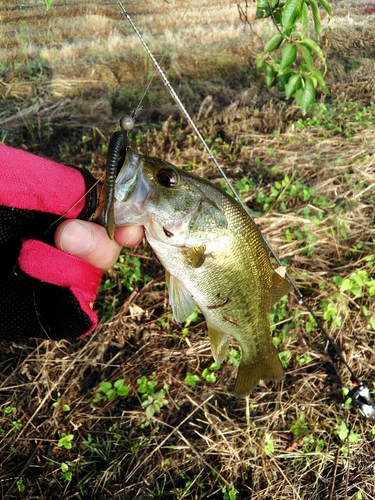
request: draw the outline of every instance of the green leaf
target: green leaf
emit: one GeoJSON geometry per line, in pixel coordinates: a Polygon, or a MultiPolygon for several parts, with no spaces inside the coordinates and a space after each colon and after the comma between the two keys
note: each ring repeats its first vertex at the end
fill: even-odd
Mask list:
{"type": "Polygon", "coordinates": [[[352,443],[358,443],[360,439],[359,432],[360,431],[356,431],[350,430],[349,437],[349,442],[352,443]]]}
{"type": "Polygon", "coordinates": [[[260,19],[268,17],[271,15],[271,10],[269,6],[268,5],[262,6],[264,5],[257,7],[256,12],[255,19],[260,19]]]}
{"type": "Polygon", "coordinates": [[[311,75],[315,77],[320,87],[324,93],[329,94],[329,89],[326,87],[324,79],[321,72],[320,71],[316,71],[311,75]]]}
{"type": "Polygon", "coordinates": [[[320,5],[321,5],[326,12],[331,16],[332,14],[332,9],[328,2],[325,0],[319,0],[320,5]]]}
{"type": "Polygon", "coordinates": [[[264,58],[259,58],[261,59],[257,59],[255,65],[258,71],[259,71],[265,67],[265,62],[264,58]]]}
{"type": "Polygon", "coordinates": [[[279,74],[286,68],[290,66],[295,61],[297,53],[297,49],[296,45],[292,44],[288,44],[283,47],[282,52],[282,56],[279,68],[279,74]]]}
{"type": "Polygon", "coordinates": [[[344,279],[340,276],[335,276],[334,275],[333,280],[337,286],[341,287],[343,280],[344,279]]]}
{"type": "Polygon", "coordinates": [[[349,430],[345,422],[343,421],[341,421],[341,422],[337,431],[336,430],[338,437],[339,435],[340,440],[344,441],[348,436],[349,432],[349,430]]]}
{"type": "Polygon", "coordinates": [[[221,367],[221,365],[215,362],[211,364],[209,368],[210,371],[218,371],[221,367]]]}
{"type": "Polygon", "coordinates": [[[293,25],[301,10],[303,2],[303,0],[286,0],[282,13],[282,22],[283,30],[286,31],[290,29],[293,25]]]}
{"type": "Polygon", "coordinates": [[[300,48],[307,67],[310,72],[313,69],[314,65],[314,61],[311,54],[310,49],[309,47],[301,45],[300,48]]]}
{"type": "Polygon", "coordinates": [[[264,52],[267,53],[267,52],[271,52],[278,49],[284,39],[284,35],[280,33],[277,32],[267,41],[264,48],[264,52]]]}
{"type": "Polygon", "coordinates": [[[184,382],[192,387],[196,387],[194,386],[200,381],[200,377],[196,375],[189,372],[187,372],[184,382]]]}
{"type": "Polygon", "coordinates": [[[51,8],[52,2],[54,0],[45,0],[46,8],[46,10],[49,10],[50,6],[51,8]]]}
{"type": "Polygon", "coordinates": [[[316,94],[315,88],[312,80],[310,77],[306,77],[305,84],[302,95],[301,102],[302,114],[305,115],[315,100],[316,94]]]}
{"type": "Polygon", "coordinates": [[[350,279],[349,278],[345,278],[342,282],[340,286],[340,291],[343,292],[348,291],[346,290],[351,290],[351,289],[353,285],[350,279]]]}
{"type": "Polygon", "coordinates": [[[149,421],[152,418],[156,411],[156,409],[153,405],[149,405],[146,409],[146,416],[149,421]]]}
{"type": "Polygon", "coordinates": [[[285,87],[287,83],[289,80],[290,76],[292,73],[293,72],[289,70],[289,72],[281,75],[278,75],[276,78],[277,84],[277,88],[280,92],[284,92],[285,91],[285,87]]]}
{"type": "Polygon", "coordinates": [[[304,78],[301,77],[301,88],[297,89],[294,94],[294,98],[297,104],[301,106],[302,97],[304,88],[302,88],[304,85],[304,78]]]}
{"type": "Polygon", "coordinates": [[[126,396],[129,394],[130,390],[125,384],[124,386],[124,379],[119,379],[114,383],[114,387],[116,388],[118,397],[119,396],[126,396]]]}
{"type": "Polygon", "coordinates": [[[266,434],[265,437],[265,441],[264,450],[267,455],[271,455],[274,451],[274,443],[272,435],[268,434],[266,434]]]}
{"type": "Polygon", "coordinates": [[[62,472],[67,472],[69,470],[69,466],[66,463],[62,462],[60,467],[61,467],[62,472]]]}
{"type": "Polygon", "coordinates": [[[104,381],[99,384],[99,386],[100,390],[104,393],[107,394],[112,388],[112,383],[104,381]]]}
{"type": "Polygon", "coordinates": [[[288,82],[285,86],[285,94],[287,99],[289,99],[302,85],[302,80],[300,74],[295,74],[290,77],[288,82]]]}
{"type": "Polygon", "coordinates": [[[66,435],[65,433],[62,433],[57,445],[59,447],[65,447],[66,449],[70,449],[72,448],[72,444],[71,441],[73,440],[74,436],[75,435],[70,434],[66,435]]]}
{"type": "Polygon", "coordinates": [[[269,65],[266,66],[265,75],[265,79],[267,87],[269,87],[269,88],[273,86],[275,82],[276,73],[273,68],[269,65]]]}
{"type": "Polygon", "coordinates": [[[360,274],[355,274],[354,276],[352,275],[354,279],[354,280],[360,287],[364,286],[364,282],[362,276],[358,275],[360,274]]]}
{"type": "Polygon", "coordinates": [[[311,7],[313,15],[314,26],[315,28],[315,32],[318,38],[319,38],[322,31],[322,27],[321,23],[320,14],[318,6],[316,2],[316,0],[309,0],[309,3],[311,7]]]}
{"type": "Polygon", "coordinates": [[[306,38],[300,41],[304,45],[305,45],[311,49],[325,65],[325,59],[322,51],[318,44],[313,40],[308,38],[306,38]]]}
{"type": "Polygon", "coordinates": [[[302,37],[304,37],[307,31],[309,18],[308,8],[306,3],[304,3],[302,7],[301,21],[302,29],[301,28],[302,37]]]}
{"type": "Polygon", "coordinates": [[[110,390],[105,393],[108,400],[109,401],[113,401],[111,400],[115,399],[116,395],[116,391],[113,389],[110,390]]]}

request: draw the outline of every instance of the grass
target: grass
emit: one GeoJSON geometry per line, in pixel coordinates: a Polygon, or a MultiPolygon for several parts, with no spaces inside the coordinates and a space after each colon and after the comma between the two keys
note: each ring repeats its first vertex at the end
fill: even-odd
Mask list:
{"type": "MultiPolygon", "coordinates": [[[[375,424],[360,417],[349,404],[350,377],[341,365],[334,365],[326,352],[325,341],[308,312],[292,294],[278,303],[271,313],[273,339],[286,369],[285,380],[271,384],[260,383],[249,399],[236,399],[231,395],[240,353],[234,342],[222,367],[213,364],[203,317],[196,313],[184,326],[174,323],[168,307],[163,270],[146,243],[123,253],[117,265],[106,273],[96,305],[102,323],[88,339],[75,343],[31,340],[27,345],[1,343],[0,424],[1,498],[172,499],[369,499],[375,498],[374,452],[375,424]]],[[[250,68],[259,39],[239,23],[235,5],[194,3],[190,13],[177,25],[185,3],[177,6],[160,1],[158,13],[145,2],[131,8],[156,53],[164,52],[170,33],[158,33],[177,29],[177,36],[163,63],[213,149],[246,203],[257,214],[256,220],[357,375],[374,391],[374,306],[375,126],[372,66],[375,32],[361,17],[334,18],[325,34],[330,68],[330,96],[321,98],[313,111],[302,119],[300,111],[266,89],[250,68]],[[206,30],[215,23],[218,30],[206,30]]],[[[16,9],[8,3],[1,28],[0,119],[4,142],[62,161],[89,166],[98,174],[104,169],[107,140],[119,117],[135,105],[153,70],[114,5],[60,4],[48,12],[25,2],[16,9]]],[[[152,85],[132,137],[133,146],[221,183],[220,178],[157,79],[152,85]]]]}

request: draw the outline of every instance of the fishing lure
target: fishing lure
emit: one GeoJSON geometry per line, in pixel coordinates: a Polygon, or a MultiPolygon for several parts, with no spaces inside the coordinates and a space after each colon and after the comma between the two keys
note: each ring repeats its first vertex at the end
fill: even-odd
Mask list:
{"type": "Polygon", "coordinates": [[[124,160],[128,143],[128,135],[134,126],[134,119],[130,116],[123,116],[120,120],[121,131],[115,132],[111,137],[108,150],[105,185],[106,197],[105,206],[103,212],[103,218],[107,233],[110,239],[113,239],[115,226],[114,213],[114,202],[115,182],[117,175],[121,168],[124,160]]]}

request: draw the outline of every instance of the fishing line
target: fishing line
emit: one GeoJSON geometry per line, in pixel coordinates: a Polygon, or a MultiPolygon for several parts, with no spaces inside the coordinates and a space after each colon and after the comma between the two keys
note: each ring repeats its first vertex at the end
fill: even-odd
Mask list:
{"type": "Polygon", "coordinates": [[[124,5],[121,0],[116,0],[122,10],[123,13],[129,22],[134,31],[137,35],[153,63],[163,82],[174,100],[181,110],[187,121],[198,138],[208,153],[209,159],[213,162],[232,191],[234,196],[244,209],[248,212],[239,195],[233,187],[230,181],[222,168],[217,161],[203,137],[180,99],[167,78],[160,65],[152,53],[130,16],[126,10],[124,5]]]}
{"type": "MultiPolygon", "coordinates": [[[[343,364],[349,372],[351,381],[354,387],[349,393],[349,395],[359,411],[364,417],[371,418],[375,418],[375,404],[369,390],[363,382],[357,378],[343,357],[340,350],[332,339],[288,272],[286,271],[285,276],[290,282],[298,297],[299,303],[304,305],[314,319],[319,329],[323,334],[327,341],[337,357],[343,364]]],[[[160,65],[155,58],[127,11],[121,0],[116,0],[124,15],[141,42],[148,55],[152,61],[156,69],[155,73],[159,74],[168,91],[177,104],[194,132],[202,144],[208,154],[209,158],[214,164],[226,182],[235,197],[251,219],[248,209],[243,202],[222,168],[217,161],[208,145],[199,131],[193,120],[167,78],[160,65]]],[[[270,252],[280,266],[284,267],[278,256],[266,238],[262,235],[265,242],[270,252]]],[[[337,363],[332,353],[328,349],[328,353],[334,363],[337,363]]],[[[149,87],[150,83],[142,97],[142,101],[149,87]]]]}
{"type": "MultiPolygon", "coordinates": [[[[150,79],[140,99],[138,104],[135,109],[131,112],[131,116],[135,121],[137,117],[139,112],[142,108],[142,103],[155,77],[158,73],[158,65],[161,69],[161,64],[164,59],[165,54],[163,54],[158,64],[151,53],[144,41],[144,46],[146,49],[154,64],[154,66],[156,62],[156,66],[150,79]]],[[[190,5],[190,1],[186,7],[178,23],[175,28],[174,32],[170,38],[167,43],[167,48],[169,48],[174,38],[176,33],[182,22],[187,12],[190,5]]],[[[143,42],[143,40],[135,25],[129,15],[126,11],[124,6],[121,1],[117,0],[120,7],[127,18],[133,29],[137,35],[143,42]]],[[[168,85],[169,83],[167,79],[168,85]]]]}

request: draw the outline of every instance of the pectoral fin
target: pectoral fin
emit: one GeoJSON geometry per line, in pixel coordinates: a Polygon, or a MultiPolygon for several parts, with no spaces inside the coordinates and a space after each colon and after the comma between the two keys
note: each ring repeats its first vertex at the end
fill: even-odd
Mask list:
{"type": "Polygon", "coordinates": [[[183,322],[193,311],[195,309],[196,305],[189,293],[184,286],[181,281],[166,271],[166,283],[168,288],[169,294],[169,300],[172,310],[174,318],[177,322],[183,322]]]}
{"type": "Polygon", "coordinates": [[[216,363],[221,364],[224,359],[226,353],[229,345],[230,336],[224,333],[211,324],[208,323],[207,325],[210,342],[212,353],[216,363]]]}
{"type": "Polygon", "coordinates": [[[196,247],[190,248],[183,250],[182,254],[185,259],[186,262],[194,268],[198,268],[203,265],[203,264],[205,260],[205,253],[206,247],[204,246],[199,246],[201,247],[196,247]]]}
{"type": "Polygon", "coordinates": [[[284,373],[276,348],[271,344],[272,349],[269,353],[269,356],[259,361],[252,359],[253,360],[248,360],[243,356],[239,367],[234,391],[236,396],[246,396],[250,394],[260,380],[274,380],[282,378],[284,373]]]}
{"type": "Polygon", "coordinates": [[[281,298],[288,293],[290,288],[290,284],[288,280],[284,278],[286,270],[285,267],[278,267],[274,272],[273,277],[272,300],[272,306],[281,298]]]}

